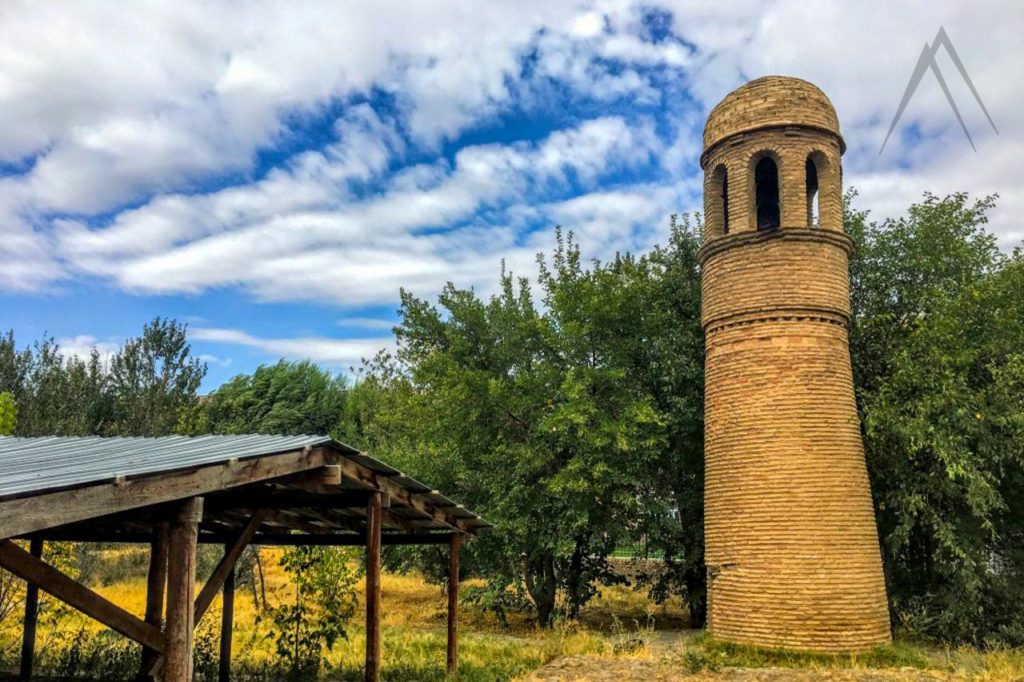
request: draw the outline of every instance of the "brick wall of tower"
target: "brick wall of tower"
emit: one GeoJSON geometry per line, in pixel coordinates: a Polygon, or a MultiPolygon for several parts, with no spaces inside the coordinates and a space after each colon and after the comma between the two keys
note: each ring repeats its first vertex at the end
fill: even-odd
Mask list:
{"type": "Polygon", "coordinates": [[[850,300],[847,251],[851,244],[845,235],[818,229],[786,229],[772,233],[745,232],[727,237],[705,248],[705,275],[702,279],[702,316],[705,327],[721,320],[744,314],[773,313],[789,310],[800,312],[819,312],[848,317],[850,313],[850,300]]]}
{"type": "Polygon", "coordinates": [[[814,86],[794,79],[772,78],[767,104],[747,91],[765,89],[745,86],[717,106],[708,125],[713,145],[701,158],[708,177],[721,165],[728,169],[729,234],[711,224],[700,257],[702,268],[702,319],[706,336],[705,438],[705,538],[709,583],[709,629],[720,639],[763,646],[838,652],[863,649],[890,641],[887,602],[877,532],[854,396],[848,339],[849,307],[848,257],[853,242],[842,233],[839,162],[842,146],[832,105],[814,86]],[[753,159],[770,152],[779,164],[782,228],[758,233],[753,224],[753,159]],[[804,166],[809,153],[829,168],[820,179],[821,226],[808,226],[804,166]],[[757,128],[757,115],[769,120],[785,117],[785,127],[757,128]],[[794,101],[785,100],[786,87],[795,91],[794,101]],[[832,132],[818,128],[819,119],[832,127],[832,132]],[[809,107],[828,107],[828,111],[804,111],[809,107]]]}

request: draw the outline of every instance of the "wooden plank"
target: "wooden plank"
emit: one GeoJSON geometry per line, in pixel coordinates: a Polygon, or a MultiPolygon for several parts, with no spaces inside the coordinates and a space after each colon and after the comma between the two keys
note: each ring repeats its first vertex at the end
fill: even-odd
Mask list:
{"type": "MultiPolygon", "coordinates": [[[[147,575],[146,607],[144,621],[158,629],[162,629],[165,586],[167,573],[168,541],[168,527],[166,523],[156,524],[153,530],[150,545],[150,560],[147,575]]],[[[138,676],[138,680],[150,680],[149,672],[158,659],[161,652],[154,649],[143,647],[138,676]]]]}
{"type": "MultiPolygon", "coordinates": [[[[427,532],[430,530],[417,523],[427,521],[418,517],[408,517],[402,516],[390,510],[385,504],[390,497],[382,494],[382,528],[389,530],[399,529],[410,533],[423,532],[427,532]]],[[[359,511],[361,516],[355,517],[351,517],[352,520],[366,522],[365,514],[367,509],[365,507],[359,511]]],[[[369,496],[372,492],[368,491],[365,493],[369,496]]]]}
{"type": "Polygon", "coordinates": [[[228,545],[224,555],[215,568],[195,601],[194,612],[194,624],[197,626],[229,575],[233,574],[235,565],[237,561],[259,527],[270,514],[265,510],[257,510],[246,525],[238,534],[234,541],[228,545]]]}
{"type": "Polygon", "coordinates": [[[192,678],[196,547],[197,525],[202,513],[202,498],[194,497],[182,503],[179,514],[169,524],[169,555],[164,655],[157,664],[162,682],[191,682],[192,678]]]}
{"type": "Polygon", "coordinates": [[[450,675],[456,675],[458,664],[458,605],[459,583],[459,554],[461,542],[461,536],[457,534],[452,534],[450,542],[447,623],[447,670],[450,675]]]}
{"type": "Polygon", "coordinates": [[[190,470],[174,472],[128,480],[121,484],[102,484],[0,502],[0,538],[8,538],[75,522],[253,483],[276,478],[324,466],[327,449],[316,448],[250,459],[233,463],[223,463],[190,470]]]}
{"type": "Polygon", "coordinates": [[[208,512],[227,510],[264,509],[283,510],[307,508],[312,509],[364,509],[369,497],[369,491],[349,490],[334,489],[320,493],[303,490],[293,490],[289,489],[252,491],[243,489],[205,496],[204,508],[208,512]]]}
{"type": "Polygon", "coordinates": [[[0,540],[0,565],[23,579],[36,582],[40,588],[110,628],[141,644],[157,650],[163,650],[163,639],[159,630],[62,573],[19,547],[9,540],[0,540]]]}
{"type": "Polygon", "coordinates": [[[366,637],[365,682],[379,682],[381,657],[380,644],[381,554],[381,493],[373,493],[367,506],[366,573],[366,637]]]}
{"type": "MultiPolygon", "coordinates": [[[[233,565],[226,577],[223,585],[220,642],[218,677],[218,682],[230,682],[231,657],[233,628],[234,595],[235,579],[235,566],[233,565]]],[[[225,546],[225,554],[230,550],[225,546]]]]}
{"type": "Polygon", "coordinates": [[[313,481],[313,477],[310,477],[310,482],[315,482],[323,486],[334,487],[340,486],[343,480],[343,473],[340,467],[335,464],[328,464],[319,470],[319,480],[313,481]]]}
{"type": "MultiPolygon", "coordinates": [[[[28,580],[26,587],[25,604],[23,626],[23,637],[21,653],[20,674],[20,680],[29,680],[32,676],[38,615],[38,605],[39,589],[37,583],[28,580]]],[[[43,549],[43,540],[34,538],[30,543],[30,555],[36,559],[41,560],[43,549]]]]}
{"type": "MultiPolygon", "coordinates": [[[[366,546],[366,535],[361,532],[338,534],[327,533],[309,534],[300,534],[268,531],[256,533],[249,544],[268,546],[366,546]]],[[[149,533],[129,532],[87,531],[66,532],[58,530],[51,532],[47,531],[32,537],[41,537],[49,541],[139,543],[148,543],[150,539],[149,533]]],[[[448,545],[451,532],[425,532],[419,533],[398,532],[382,533],[382,545],[448,545]]],[[[232,542],[234,535],[222,532],[205,532],[199,534],[198,543],[223,545],[232,542]]]]}
{"type": "Polygon", "coordinates": [[[378,474],[367,467],[352,460],[339,453],[318,448],[324,452],[325,459],[334,456],[334,463],[338,464],[345,476],[361,483],[368,488],[382,492],[386,494],[403,505],[420,513],[436,521],[461,532],[474,533],[472,527],[465,522],[454,517],[444,512],[443,508],[436,508],[425,500],[421,496],[406,489],[386,476],[378,474]]]}

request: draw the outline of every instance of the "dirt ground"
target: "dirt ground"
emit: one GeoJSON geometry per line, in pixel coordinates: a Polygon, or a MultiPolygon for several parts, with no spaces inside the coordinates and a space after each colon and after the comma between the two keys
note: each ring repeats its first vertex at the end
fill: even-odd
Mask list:
{"type": "Polygon", "coordinates": [[[653,633],[647,643],[645,655],[634,658],[612,658],[593,656],[570,656],[556,659],[524,678],[524,682],[666,682],[679,680],[690,682],[815,682],[821,681],[842,682],[935,682],[955,679],[945,673],[912,668],[892,669],[818,669],[768,668],[724,668],[715,671],[705,670],[689,673],[682,652],[698,631],[685,630],[681,631],[662,631],[653,633]]]}
{"type": "Polygon", "coordinates": [[[677,680],[719,682],[815,682],[824,680],[836,682],[930,682],[953,679],[946,674],[933,671],[923,671],[910,668],[894,670],[807,670],[772,668],[753,669],[745,668],[727,668],[716,672],[706,671],[690,674],[685,672],[685,667],[680,661],[615,659],[587,656],[559,658],[525,677],[525,682],[550,682],[559,681],[590,682],[666,682],[677,680]]]}

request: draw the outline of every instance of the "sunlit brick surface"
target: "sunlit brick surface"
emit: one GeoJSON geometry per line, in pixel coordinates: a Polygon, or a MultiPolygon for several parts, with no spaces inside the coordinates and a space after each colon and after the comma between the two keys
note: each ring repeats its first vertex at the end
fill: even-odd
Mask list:
{"type": "Polygon", "coordinates": [[[854,397],[848,338],[849,307],[848,262],[852,241],[841,232],[838,121],[824,93],[802,80],[769,77],[739,88],[712,112],[704,139],[711,146],[701,159],[707,174],[723,163],[729,170],[729,234],[711,229],[701,253],[703,302],[702,318],[706,335],[705,453],[706,458],[705,531],[709,586],[709,628],[720,639],[764,646],[829,651],[859,650],[890,641],[890,628],[876,527],[854,397]],[[782,228],[757,233],[750,217],[755,210],[750,159],[770,148],[779,165],[782,228]],[[808,217],[803,167],[808,155],[817,153],[833,174],[820,181],[821,220],[815,225],[808,217]]]}
{"type": "Polygon", "coordinates": [[[817,86],[797,78],[776,76],[768,76],[751,81],[730,93],[711,111],[704,133],[704,144],[706,149],[727,137],[742,131],[774,125],[800,125],[820,128],[839,135],[839,122],[834,108],[828,98],[817,86]]]}

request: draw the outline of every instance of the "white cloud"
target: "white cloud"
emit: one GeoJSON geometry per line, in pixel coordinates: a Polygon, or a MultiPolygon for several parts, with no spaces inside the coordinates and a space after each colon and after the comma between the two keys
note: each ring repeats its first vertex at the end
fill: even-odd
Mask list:
{"type": "Polygon", "coordinates": [[[56,342],[66,358],[74,357],[84,361],[89,360],[94,349],[99,353],[101,362],[105,362],[113,355],[120,351],[121,343],[113,341],[101,341],[91,335],[77,335],[70,337],[57,337],[56,342]]]}
{"type": "Polygon", "coordinates": [[[211,354],[206,353],[204,354],[200,354],[196,356],[197,358],[208,365],[214,365],[222,367],[229,367],[233,362],[233,358],[229,357],[221,357],[211,354]]]}
{"type": "Polygon", "coordinates": [[[400,286],[428,296],[448,280],[487,291],[502,257],[518,271],[532,271],[533,254],[550,246],[549,234],[537,227],[559,223],[576,230],[589,254],[607,256],[619,249],[646,249],[663,231],[666,214],[698,207],[700,130],[707,109],[742,81],[769,73],[797,74],[822,86],[837,106],[849,150],[844,160],[846,182],[861,189],[861,204],[879,217],[897,214],[927,190],[1002,194],[991,224],[1007,249],[1022,237],[1024,133],[1017,123],[1024,96],[1015,84],[1022,76],[1024,5],[1006,0],[977,7],[957,2],[860,3],[742,0],[736,3],[599,1],[491,3],[405,3],[261,2],[242,11],[232,4],[24,2],[0,4],[0,163],[16,168],[0,178],[0,289],[28,292],[90,276],[131,292],[197,294],[217,288],[237,289],[264,301],[316,300],[346,306],[393,302],[400,286]],[[878,148],[922,46],[944,24],[1002,133],[994,136],[945,55],[939,59],[980,149],[972,153],[931,74],[925,77],[900,127],[917,126],[925,140],[914,145],[895,138],[880,158],[878,148]],[[541,141],[467,146],[442,159],[435,153],[466,130],[565,101],[617,107],[614,112],[554,131],[541,141]],[[282,146],[294,122],[340,110],[331,140],[288,158],[260,177],[250,177],[258,153],[282,146]],[[653,41],[643,15],[657,5],[671,11],[666,39],[653,41]],[[387,107],[347,103],[376,95],[388,100],[387,107]],[[231,182],[224,190],[202,191],[204,181],[231,182]]]}
{"type": "MultiPolygon", "coordinates": [[[[110,227],[94,230],[74,221],[61,221],[56,235],[59,251],[70,265],[86,273],[111,277],[129,291],[193,294],[211,287],[240,286],[263,300],[315,299],[353,305],[393,300],[402,285],[433,293],[462,270],[479,271],[469,282],[477,284],[485,271],[492,275],[502,249],[515,246],[515,226],[495,225],[485,239],[473,241],[477,224],[462,225],[482,210],[502,212],[517,198],[566,192],[570,181],[593,188],[608,173],[649,163],[659,143],[652,129],[644,120],[630,126],[619,116],[588,120],[573,128],[557,131],[536,144],[464,146],[450,167],[444,160],[415,167],[387,179],[381,192],[360,200],[349,196],[341,180],[369,177],[381,170],[389,157],[387,147],[373,144],[373,137],[348,139],[347,126],[341,126],[342,140],[325,154],[306,156],[257,184],[203,195],[163,197],[119,216],[110,227]]],[[[369,122],[378,136],[388,131],[371,112],[364,112],[359,125],[369,122]]]]}
{"type": "Polygon", "coordinates": [[[324,337],[280,338],[261,338],[239,330],[218,328],[196,327],[189,330],[190,340],[253,348],[265,354],[292,360],[308,359],[321,364],[342,368],[359,367],[363,359],[371,359],[379,350],[393,348],[394,340],[390,337],[359,339],[336,339],[324,337]]]}
{"type": "Polygon", "coordinates": [[[337,325],[344,327],[355,327],[364,329],[381,330],[390,331],[392,327],[396,325],[395,321],[377,318],[365,317],[346,317],[338,320],[337,325]]]}

